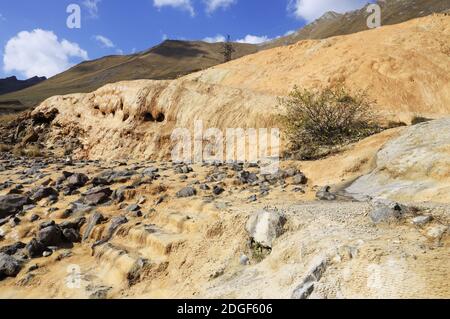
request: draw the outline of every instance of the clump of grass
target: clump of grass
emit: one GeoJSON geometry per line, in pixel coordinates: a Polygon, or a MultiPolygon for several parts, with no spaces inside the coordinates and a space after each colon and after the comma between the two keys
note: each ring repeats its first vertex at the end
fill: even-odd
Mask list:
{"type": "Polygon", "coordinates": [[[369,99],[366,92],[360,91],[353,94],[343,86],[329,87],[322,90],[308,90],[295,87],[287,98],[280,100],[281,106],[285,108],[286,112],[281,118],[287,135],[291,153],[295,158],[305,160],[316,159],[330,154],[343,145],[354,142],[381,131],[380,127],[376,122],[376,115],[373,111],[374,102],[369,99]]]}
{"type": "Polygon", "coordinates": [[[23,114],[22,112],[20,113],[15,113],[1,114],[0,117],[0,125],[8,125],[14,122],[20,118],[23,114]]]}
{"type": "Polygon", "coordinates": [[[1,143],[0,146],[0,152],[7,152],[11,151],[12,147],[9,145],[1,143]]]}
{"type": "Polygon", "coordinates": [[[12,149],[12,152],[15,156],[20,157],[27,157],[32,158],[45,157],[41,150],[41,148],[37,145],[29,145],[25,146],[21,145],[17,145],[12,149]]]}
{"type": "Polygon", "coordinates": [[[252,258],[254,260],[258,263],[262,261],[271,253],[271,249],[260,245],[260,244],[252,240],[250,244],[250,246],[252,258]]]}
{"type": "Polygon", "coordinates": [[[407,123],[400,121],[389,121],[386,128],[389,129],[400,127],[403,127],[408,126],[407,123]]]}
{"type": "Polygon", "coordinates": [[[428,122],[433,120],[425,117],[419,116],[414,116],[412,120],[411,119],[411,123],[412,125],[416,125],[418,124],[428,122]]]}

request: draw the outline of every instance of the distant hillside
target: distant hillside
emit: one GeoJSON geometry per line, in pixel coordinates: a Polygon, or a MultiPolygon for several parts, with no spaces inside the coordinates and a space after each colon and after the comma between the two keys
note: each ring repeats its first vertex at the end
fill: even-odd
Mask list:
{"type": "MultiPolygon", "coordinates": [[[[134,55],[114,56],[108,56],[92,61],[84,62],[42,83],[20,91],[0,96],[0,105],[4,108],[8,108],[8,101],[19,102],[25,107],[33,107],[49,97],[56,95],[91,92],[106,84],[125,80],[146,79],[173,79],[187,74],[214,66],[223,62],[222,49],[222,43],[212,43],[168,40],[159,45],[148,50],[134,55]]],[[[283,37],[262,45],[234,44],[235,50],[234,59],[266,49],[292,44],[305,39],[322,39],[334,36],[350,34],[367,30],[366,22],[368,14],[364,8],[343,14],[329,12],[317,20],[289,36],[283,37]]],[[[391,25],[439,12],[444,12],[450,10],[450,0],[382,0],[378,1],[382,9],[382,25],[391,25]]],[[[10,105],[18,110],[17,105],[10,105]]]]}
{"type": "MultiPolygon", "coordinates": [[[[343,14],[332,12],[325,13],[322,17],[291,35],[272,41],[263,46],[263,48],[271,48],[286,45],[293,44],[299,41],[309,39],[321,39],[328,38],[333,36],[350,34],[366,30],[368,29],[366,21],[369,14],[366,10],[367,5],[360,9],[343,14]]],[[[380,5],[382,12],[382,25],[389,25],[401,23],[412,19],[429,15],[433,13],[437,13],[444,12],[450,9],[450,0],[381,0],[376,2],[380,5]]]]}
{"type": "MultiPolygon", "coordinates": [[[[146,79],[172,79],[219,64],[223,62],[222,43],[212,43],[167,40],[159,45],[138,54],[118,56],[108,56],[96,60],[83,62],[64,72],[53,77],[42,83],[24,90],[0,96],[0,102],[11,101],[19,101],[26,107],[33,107],[49,97],[63,94],[91,92],[106,84],[125,80],[146,79]]],[[[236,43],[233,58],[238,58],[255,52],[259,49],[253,45],[236,43]]]]}
{"type": "Polygon", "coordinates": [[[36,76],[32,78],[25,80],[19,80],[14,76],[3,79],[0,79],[0,95],[4,94],[21,90],[37,84],[46,80],[46,77],[38,77],[36,76]]]}

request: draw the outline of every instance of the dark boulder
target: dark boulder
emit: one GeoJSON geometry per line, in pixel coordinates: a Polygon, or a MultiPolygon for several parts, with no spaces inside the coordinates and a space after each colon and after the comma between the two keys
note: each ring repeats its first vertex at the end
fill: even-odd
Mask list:
{"type": "Polygon", "coordinates": [[[215,187],[214,185],[213,191],[214,195],[218,195],[217,196],[223,193],[226,190],[222,187],[217,185],[215,187]]]}
{"type": "Polygon", "coordinates": [[[90,218],[88,222],[88,224],[85,231],[84,232],[83,236],[82,241],[86,241],[90,236],[95,226],[99,224],[105,220],[105,217],[99,213],[97,212],[95,212],[90,218]]]}
{"type": "Polygon", "coordinates": [[[4,218],[17,213],[21,211],[24,205],[30,204],[31,203],[30,198],[22,195],[12,194],[10,195],[0,196],[0,219],[4,218]]]}
{"type": "Polygon", "coordinates": [[[57,225],[56,224],[55,221],[51,220],[50,221],[46,221],[41,223],[39,226],[39,230],[41,230],[48,227],[53,226],[57,225]]]}
{"type": "Polygon", "coordinates": [[[50,187],[41,187],[37,189],[31,197],[31,200],[36,202],[41,200],[52,196],[57,198],[58,197],[58,193],[54,188],[50,187]]]}
{"type": "Polygon", "coordinates": [[[179,198],[183,198],[195,196],[197,193],[196,189],[192,187],[185,187],[176,193],[176,196],[179,198]]]}
{"type": "Polygon", "coordinates": [[[13,257],[3,253],[0,253],[0,280],[4,279],[6,277],[15,277],[20,271],[22,267],[21,263],[13,257]]]}
{"type": "Polygon", "coordinates": [[[78,230],[71,228],[67,228],[63,230],[63,235],[66,241],[70,242],[71,243],[77,243],[81,242],[81,237],[79,232],[78,231],[78,230]]]}
{"type": "Polygon", "coordinates": [[[84,194],[84,198],[83,200],[84,204],[91,206],[96,206],[104,203],[107,202],[112,194],[112,190],[110,188],[104,187],[95,187],[84,194]]]}
{"type": "Polygon", "coordinates": [[[43,252],[47,249],[46,248],[43,244],[39,242],[34,238],[26,245],[25,250],[30,258],[35,258],[42,257],[43,252]]]}
{"type": "Polygon", "coordinates": [[[17,242],[17,243],[0,248],[0,254],[14,255],[19,250],[25,248],[26,245],[25,244],[21,242],[17,242]]]}
{"type": "Polygon", "coordinates": [[[66,221],[60,224],[59,223],[59,227],[63,230],[68,229],[74,229],[78,230],[86,223],[86,219],[85,217],[81,217],[77,219],[72,221],[66,221]]]}
{"type": "Polygon", "coordinates": [[[62,232],[60,228],[60,227],[55,225],[55,226],[46,227],[46,228],[40,230],[37,236],[37,240],[45,246],[47,247],[52,246],[56,246],[56,247],[60,245],[63,239],[62,232]]]}
{"type": "Polygon", "coordinates": [[[135,212],[140,210],[141,208],[140,206],[136,204],[131,204],[133,205],[128,206],[127,209],[128,212],[135,212]]]}
{"type": "Polygon", "coordinates": [[[76,173],[68,177],[66,181],[67,187],[73,190],[83,187],[89,180],[89,178],[85,175],[81,173],[76,173]]]}

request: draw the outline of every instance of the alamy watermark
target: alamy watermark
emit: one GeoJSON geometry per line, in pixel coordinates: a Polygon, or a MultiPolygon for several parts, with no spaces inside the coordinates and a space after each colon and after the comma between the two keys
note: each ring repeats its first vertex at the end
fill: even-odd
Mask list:
{"type": "Polygon", "coordinates": [[[377,4],[369,4],[367,8],[367,13],[371,13],[368,17],[366,23],[367,21],[367,27],[370,29],[381,27],[381,7],[377,4]]]}
{"type": "Polygon", "coordinates": [[[239,162],[258,163],[261,169],[261,174],[272,174],[277,172],[279,168],[280,154],[280,130],[277,128],[250,128],[246,129],[240,128],[227,128],[224,132],[217,128],[209,128],[204,130],[203,121],[195,121],[193,132],[186,128],[177,128],[172,132],[171,139],[175,144],[171,154],[173,162],[193,164],[210,163],[232,163],[239,162]]]}
{"type": "Polygon", "coordinates": [[[69,289],[80,289],[81,287],[81,270],[80,266],[76,265],[69,265],[66,270],[68,274],[66,277],[66,287],[69,289]]]}
{"type": "Polygon", "coordinates": [[[66,9],[66,13],[70,14],[69,15],[66,20],[66,24],[69,29],[80,29],[81,27],[81,7],[77,4],[69,4],[66,9]]]}

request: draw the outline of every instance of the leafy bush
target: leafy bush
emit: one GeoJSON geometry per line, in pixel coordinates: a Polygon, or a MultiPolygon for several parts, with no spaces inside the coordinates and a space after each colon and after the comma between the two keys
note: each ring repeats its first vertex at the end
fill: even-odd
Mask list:
{"type": "Polygon", "coordinates": [[[372,110],[373,102],[367,96],[365,92],[360,91],[352,95],[344,86],[328,87],[320,91],[302,90],[295,87],[288,97],[279,101],[286,111],[282,118],[292,154],[295,158],[304,159],[315,159],[329,154],[342,145],[359,140],[380,131],[379,127],[376,123],[375,115],[372,110]]]}

